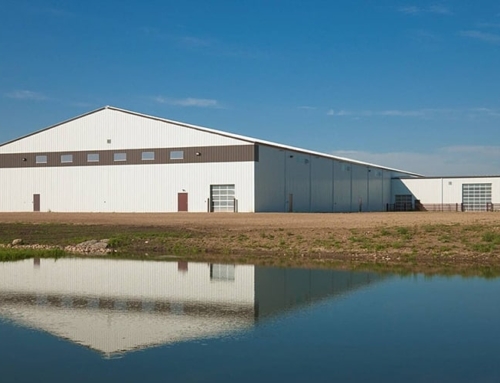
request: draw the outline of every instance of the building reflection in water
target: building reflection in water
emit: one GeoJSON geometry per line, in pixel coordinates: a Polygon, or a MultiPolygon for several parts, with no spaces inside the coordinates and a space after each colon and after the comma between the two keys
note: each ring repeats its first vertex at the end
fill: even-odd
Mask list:
{"type": "Polygon", "coordinates": [[[19,324],[44,331],[90,348],[110,357],[134,350],[183,341],[226,335],[252,327],[256,322],[317,301],[349,293],[382,279],[379,273],[273,268],[244,265],[92,259],[36,259],[10,263],[0,263],[0,316],[19,324]]]}

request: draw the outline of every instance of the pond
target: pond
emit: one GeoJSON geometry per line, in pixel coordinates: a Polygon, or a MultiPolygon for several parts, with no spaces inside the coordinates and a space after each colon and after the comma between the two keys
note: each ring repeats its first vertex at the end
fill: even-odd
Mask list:
{"type": "Polygon", "coordinates": [[[10,263],[0,263],[0,382],[7,382],[272,382],[335,381],[366,382],[500,382],[500,355],[498,351],[500,336],[500,279],[491,279],[413,275],[405,276],[367,272],[273,268],[245,265],[93,259],[33,259],[10,263]]]}

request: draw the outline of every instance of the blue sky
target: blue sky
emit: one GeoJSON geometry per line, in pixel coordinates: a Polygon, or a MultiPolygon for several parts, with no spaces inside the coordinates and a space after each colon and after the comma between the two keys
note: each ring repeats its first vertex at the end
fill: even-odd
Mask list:
{"type": "Polygon", "coordinates": [[[0,27],[0,142],[4,142],[105,105],[110,105],[134,111],[430,175],[500,175],[500,2],[491,0],[471,1],[399,1],[257,0],[109,1],[1,0],[0,27]]]}

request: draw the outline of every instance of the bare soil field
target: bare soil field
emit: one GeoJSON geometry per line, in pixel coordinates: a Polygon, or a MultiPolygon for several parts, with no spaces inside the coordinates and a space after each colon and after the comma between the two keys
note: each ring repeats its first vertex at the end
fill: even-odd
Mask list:
{"type": "Polygon", "coordinates": [[[492,224],[500,225],[500,213],[494,213],[470,212],[466,213],[448,212],[408,212],[376,213],[351,213],[347,214],[337,213],[330,214],[310,213],[217,213],[210,214],[202,213],[37,213],[0,213],[0,222],[5,223],[21,222],[26,223],[56,223],[79,224],[116,225],[149,226],[170,226],[224,228],[273,228],[282,227],[298,229],[303,228],[316,228],[321,229],[332,228],[367,228],[379,226],[403,226],[433,224],[443,224],[447,225],[460,224],[492,224]]]}
{"type": "Polygon", "coordinates": [[[463,272],[480,269],[495,272],[500,269],[500,213],[414,212],[388,213],[315,214],[295,213],[217,213],[213,214],[199,213],[53,213],[0,213],[0,243],[8,244],[15,238],[21,238],[27,243],[41,243],[55,246],[73,244],[81,240],[109,238],[111,247],[119,254],[131,256],[157,258],[178,256],[186,259],[260,263],[279,265],[331,265],[346,267],[369,267],[463,272]]]}

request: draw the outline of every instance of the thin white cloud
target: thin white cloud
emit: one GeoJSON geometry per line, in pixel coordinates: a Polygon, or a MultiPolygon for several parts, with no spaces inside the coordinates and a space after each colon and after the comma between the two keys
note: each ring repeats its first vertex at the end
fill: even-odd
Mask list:
{"type": "Polygon", "coordinates": [[[32,6],[28,8],[27,8],[30,12],[62,18],[73,17],[76,15],[75,14],[69,11],[60,8],[50,7],[42,7],[32,6]]]}
{"type": "Polygon", "coordinates": [[[474,108],[470,109],[470,112],[473,113],[477,113],[481,115],[483,115],[495,117],[500,117],[500,110],[493,109],[489,108],[479,107],[481,108],[474,108]]]}
{"type": "Polygon", "coordinates": [[[453,13],[448,7],[439,4],[435,4],[428,7],[420,7],[412,5],[404,6],[397,8],[399,12],[410,15],[415,15],[428,13],[442,15],[452,15],[453,13]]]}
{"type": "Polygon", "coordinates": [[[459,34],[464,37],[472,38],[491,43],[496,44],[500,44],[500,35],[498,34],[488,33],[475,30],[469,30],[465,31],[461,31],[459,34]]]}
{"type": "Polygon", "coordinates": [[[9,98],[21,100],[32,100],[39,101],[46,100],[49,98],[48,97],[41,93],[28,90],[16,90],[6,94],[5,96],[9,98]]]}
{"type": "Polygon", "coordinates": [[[336,111],[333,109],[331,109],[327,111],[327,115],[332,116],[349,116],[353,114],[354,113],[344,110],[340,110],[336,111]]]}
{"type": "Polygon", "coordinates": [[[424,117],[427,111],[423,110],[391,110],[373,111],[369,110],[359,111],[337,110],[331,109],[327,111],[327,115],[332,116],[341,116],[364,117],[382,116],[395,117],[424,117]]]}
{"type": "Polygon", "coordinates": [[[179,42],[183,45],[191,47],[207,47],[213,44],[211,40],[190,36],[182,36],[177,38],[179,42]]]}
{"type": "Polygon", "coordinates": [[[495,29],[500,28],[500,23],[479,23],[476,25],[480,28],[491,28],[495,29]]]}
{"type": "Polygon", "coordinates": [[[155,97],[155,101],[159,103],[179,106],[188,107],[195,107],[216,108],[220,108],[220,105],[218,101],[213,99],[191,98],[176,99],[166,98],[160,96],[155,97]]]}
{"type": "Polygon", "coordinates": [[[437,149],[429,153],[417,152],[393,152],[381,153],[361,151],[333,151],[331,154],[341,157],[349,158],[417,173],[429,176],[469,176],[492,175],[500,175],[500,146],[450,146],[437,149]]]}
{"type": "Polygon", "coordinates": [[[410,117],[426,119],[455,119],[465,117],[471,118],[492,117],[500,117],[500,109],[496,109],[483,107],[476,107],[472,108],[463,109],[441,108],[428,108],[412,110],[402,110],[394,109],[374,111],[370,110],[354,111],[329,109],[326,114],[329,116],[343,116],[356,118],[365,117],[410,117]]]}
{"type": "Polygon", "coordinates": [[[139,29],[142,34],[151,38],[169,41],[183,47],[192,48],[201,48],[208,47],[217,43],[216,41],[211,39],[199,37],[191,35],[182,35],[178,34],[166,33],[161,30],[157,28],[153,28],[146,26],[139,29]]]}
{"type": "Polygon", "coordinates": [[[412,110],[388,110],[384,111],[378,112],[379,115],[384,116],[407,117],[419,117],[423,116],[425,112],[421,110],[414,111],[412,110]]]}
{"type": "Polygon", "coordinates": [[[427,12],[436,14],[449,15],[453,14],[450,9],[442,5],[432,5],[428,8],[427,12]]]}
{"type": "MultiPolygon", "coordinates": [[[[500,159],[500,146],[493,146],[475,145],[477,146],[469,145],[459,145],[455,146],[451,146],[443,148],[443,151],[447,153],[461,155],[479,155],[485,158],[489,158],[494,161],[500,159]]],[[[498,169],[499,174],[500,173],[500,169],[498,169]]]]}
{"type": "Polygon", "coordinates": [[[410,37],[417,41],[421,43],[429,44],[430,43],[437,43],[443,41],[442,38],[431,32],[427,30],[419,29],[421,30],[415,30],[408,32],[410,33],[410,37]]]}
{"type": "Polygon", "coordinates": [[[189,34],[185,34],[167,33],[157,28],[153,28],[146,26],[139,28],[140,33],[148,38],[160,40],[173,44],[183,49],[198,51],[209,55],[218,56],[242,58],[255,59],[269,57],[271,53],[256,47],[248,47],[237,44],[229,44],[228,42],[209,37],[202,37],[189,34]]]}
{"type": "Polygon", "coordinates": [[[417,14],[421,12],[421,9],[416,6],[405,6],[398,8],[399,12],[407,14],[417,14]]]}

